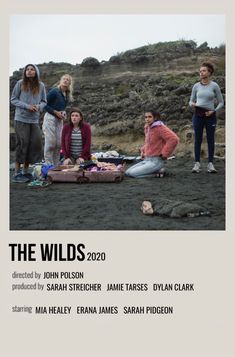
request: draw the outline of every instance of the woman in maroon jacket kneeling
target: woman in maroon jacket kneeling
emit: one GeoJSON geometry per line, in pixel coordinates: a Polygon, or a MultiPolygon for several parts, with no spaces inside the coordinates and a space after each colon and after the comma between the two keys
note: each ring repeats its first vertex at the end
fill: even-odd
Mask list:
{"type": "Polygon", "coordinates": [[[64,162],[65,165],[72,164],[80,164],[86,160],[90,160],[91,156],[90,152],[91,140],[91,129],[89,124],[84,122],[83,115],[79,108],[72,108],[70,112],[69,119],[69,123],[64,125],[62,132],[61,142],[62,150],[65,159],[64,162]]]}

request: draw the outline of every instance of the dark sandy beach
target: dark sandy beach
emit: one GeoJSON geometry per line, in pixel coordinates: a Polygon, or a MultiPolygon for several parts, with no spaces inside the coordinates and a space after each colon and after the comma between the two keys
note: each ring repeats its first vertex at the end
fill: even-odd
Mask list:
{"type": "Polygon", "coordinates": [[[87,184],[65,183],[54,183],[46,188],[33,189],[24,184],[10,183],[10,230],[174,230],[225,230],[225,164],[223,160],[215,160],[215,165],[218,170],[217,174],[208,174],[206,170],[206,161],[202,162],[202,170],[200,174],[191,174],[192,159],[176,158],[167,162],[167,170],[171,175],[161,178],[136,179],[127,177],[120,183],[91,183],[87,184]],[[145,216],[140,209],[143,200],[157,200],[158,197],[194,203],[204,206],[211,212],[211,216],[176,218],[169,218],[157,216],[145,216]]]}

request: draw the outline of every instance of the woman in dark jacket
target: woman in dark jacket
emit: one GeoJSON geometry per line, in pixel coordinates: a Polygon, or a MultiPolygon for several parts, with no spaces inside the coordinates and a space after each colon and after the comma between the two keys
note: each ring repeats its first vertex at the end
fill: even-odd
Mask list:
{"type": "Polygon", "coordinates": [[[62,150],[65,159],[64,162],[65,165],[72,164],[80,164],[86,160],[90,160],[91,156],[90,152],[91,142],[91,129],[89,124],[84,122],[83,114],[79,108],[72,108],[69,115],[69,123],[64,125],[62,132],[61,142],[62,150]]]}
{"type": "Polygon", "coordinates": [[[64,74],[61,78],[57,87],[52,88],[49,92],[47,96],[47,104],[45,108],[46,112],[43,123],[43,130],[45,138],[44,155],[45,163],[50,164],[57,166],[60,160],[61,138],[61,134],[63,125],[63,120],[66,119],[66,114],[65,110],[69,102],[72,102],[73,82],[72,77],[68,74],[64,74]]]}

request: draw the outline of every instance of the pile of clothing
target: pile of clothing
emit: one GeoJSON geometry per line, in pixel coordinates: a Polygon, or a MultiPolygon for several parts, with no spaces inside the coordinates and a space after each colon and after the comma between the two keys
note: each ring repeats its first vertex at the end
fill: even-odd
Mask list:
{"type": "Polygon", "coordinates": [[[105,171],[124,171],[124,167],[122,164],[116,165],[114,163],[106,162],[102,162],[96,161],[90,160],[92,161],[85,161],[85,162],[78,165],[77,164],[73,166],[62,169],[62,171],[76,171],[83,170],[92,172],[105,171]]]}
{"type": "Polygon", "coordinates": [[[117,151],[113,150],[112,151],[100,152],[92,153],[92,159],[109,158],[116,158],[120,157],[120,155],[117,151]]]}

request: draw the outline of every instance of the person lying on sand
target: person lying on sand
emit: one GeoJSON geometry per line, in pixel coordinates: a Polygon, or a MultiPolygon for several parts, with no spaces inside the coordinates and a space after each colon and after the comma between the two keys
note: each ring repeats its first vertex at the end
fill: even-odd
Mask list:
{"type": "Polygon", "coordinates": [[[172,154],[176,147],[179,142],[178,136],[171,130],[161,121],[161,117],[160,113],[154,110],[150,109],[145,111],[145,128],[144,126],[145,134],[145,141],[144,145],[141,149],[141,157],[142,161],[136,164],[128,169],[125,174],[128,176],[139,178],[146,177],[152,177],[156,176],[160,177],[164,175],[164,170],[165,160],[172,154]]]}
{"type": "Polygon", "coordinates": [[[166,199],[158,199],[149,201],[143,201],[141,208],[142,212],[147,215],[155,215],[164,216],[172,218],[190,217],[194,217],[206,215],[209,216],[210,212],[205,208],[197,204],[193,203],[189,203],[185,202],[166,199]]]}

